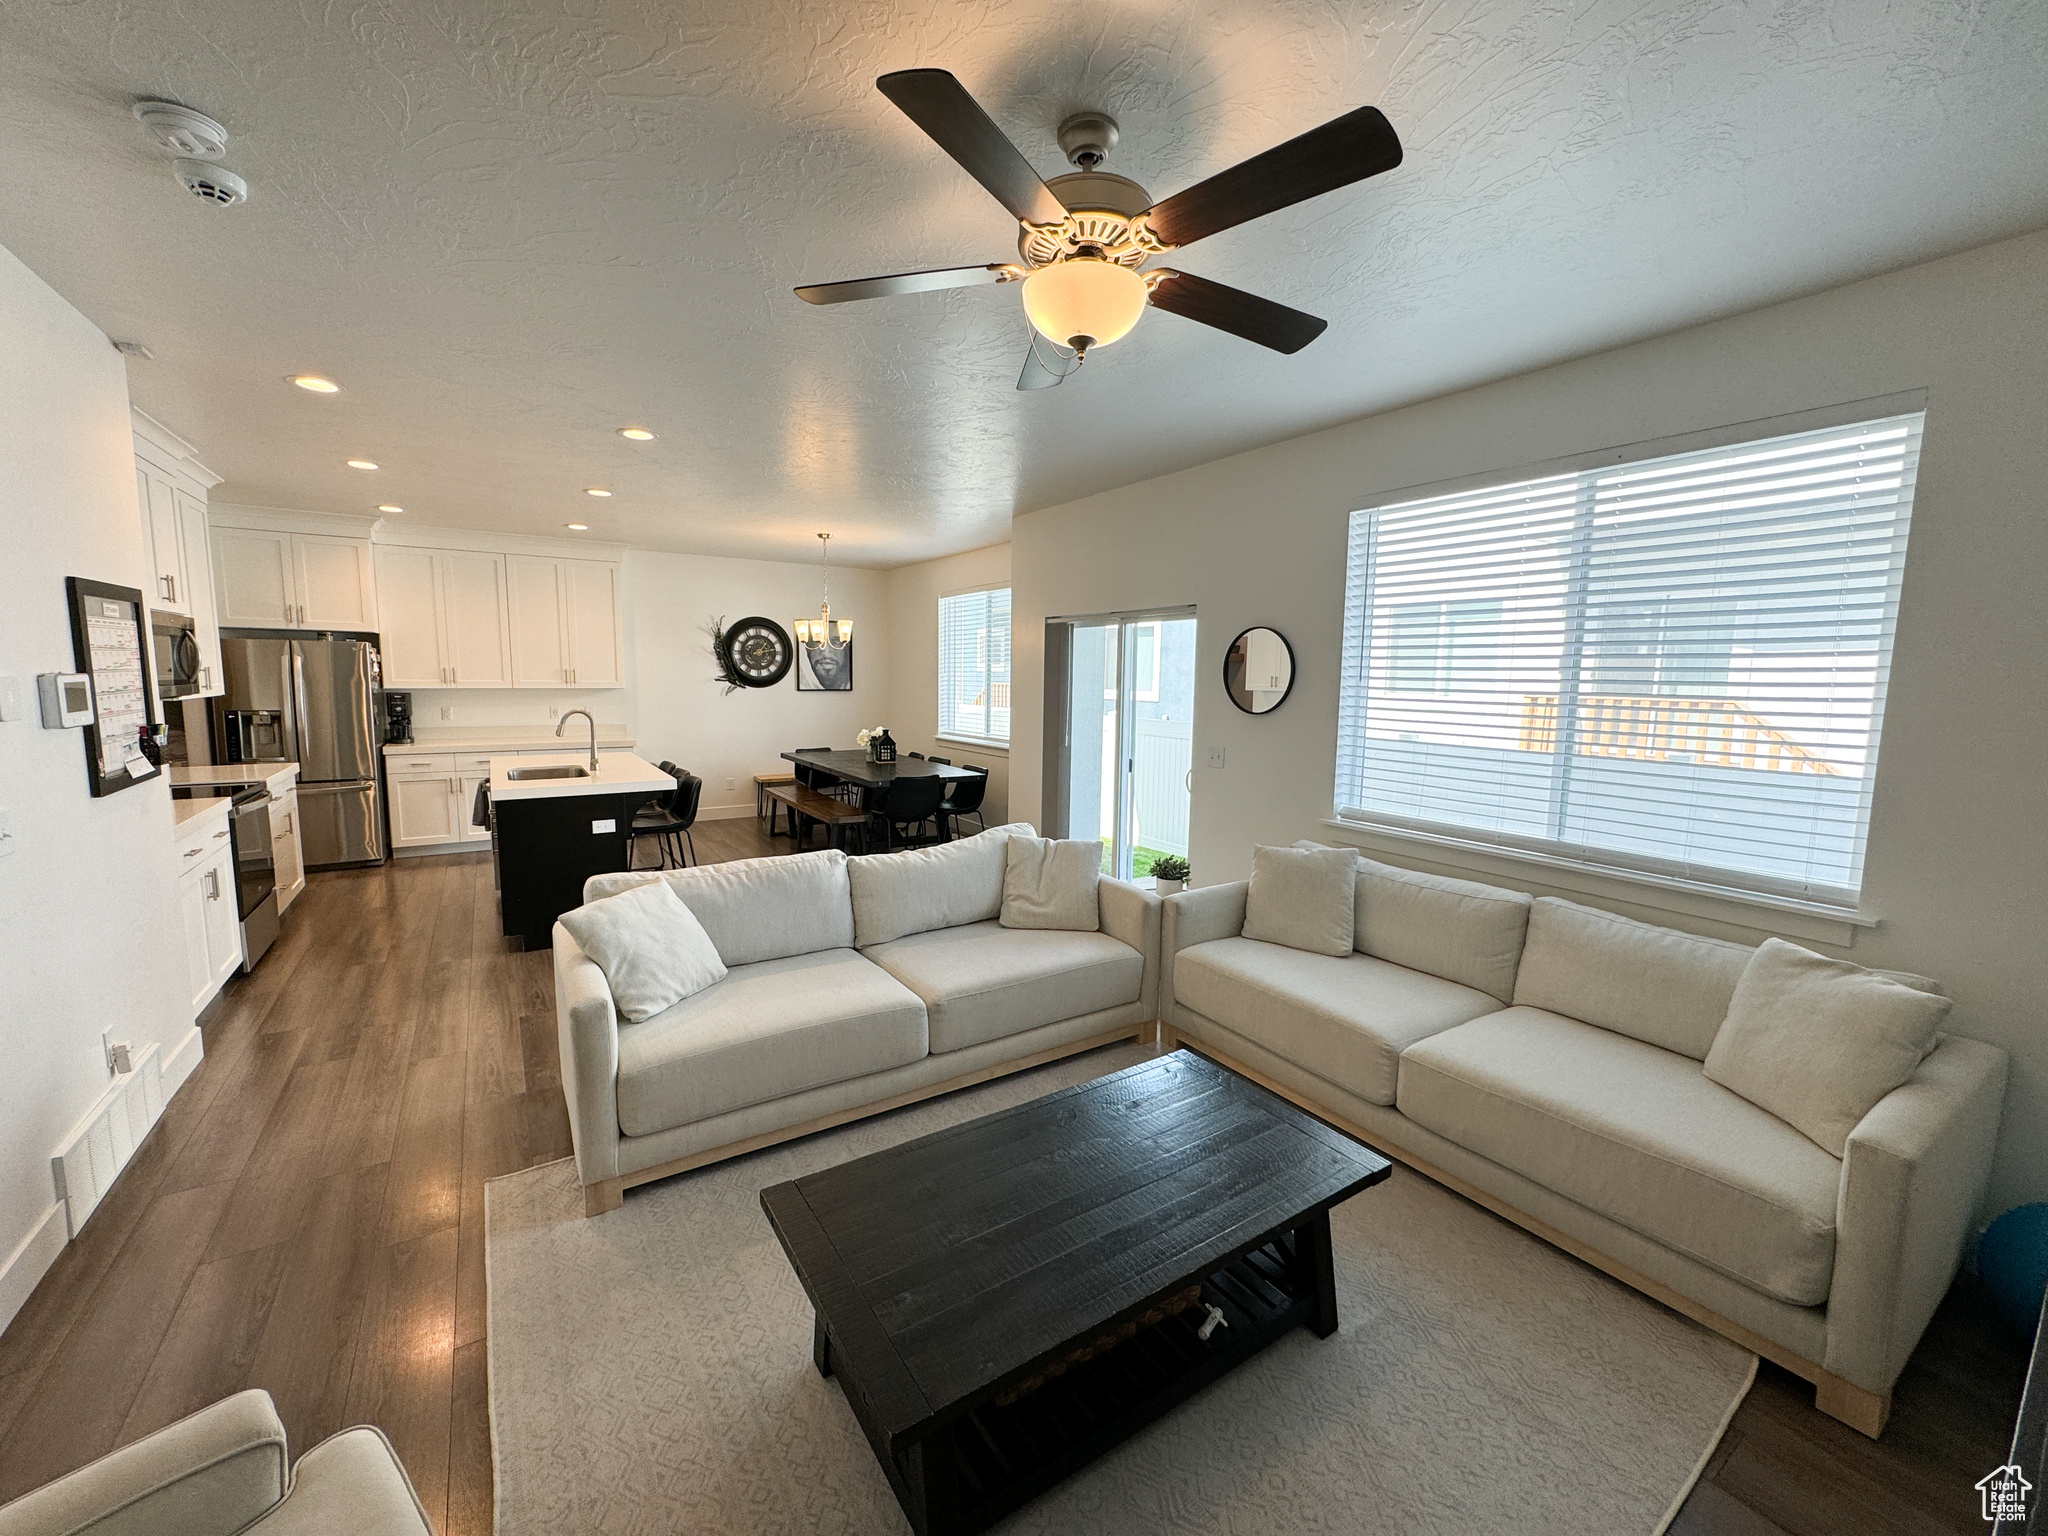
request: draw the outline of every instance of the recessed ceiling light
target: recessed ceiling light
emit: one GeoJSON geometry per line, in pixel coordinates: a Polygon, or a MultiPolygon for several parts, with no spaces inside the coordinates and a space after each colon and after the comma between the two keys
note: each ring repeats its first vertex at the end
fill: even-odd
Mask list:
{"type": "Polygon", "coordinates": [[[646,441],[653,440],[657,434],[643,427],[632,426],[618,429],[618,435],[633,441],[646,441]]]}
{"type": "Polygon", "coordinates": [[[380,466],[376,461],[360,458],[352,458],[345,461],[346,466],[361,470],[377,470],[380,466]]]}
{"type": "Polygon", "coordinates": [[[375,509],[380,512],[390,514],[396,514],[403,513],[404,509],[402,506],[391,504],[381,504],[375,509]]]}
{"type": "Polygon", "coordinates": [[[571,522],[564,525],[567,529],[577,531],[587,531],[589,525],[575,522],[571,522]]]}
{"type": "Polygon", "coordinates": [[[333,381],[322,376],[308,374],[289,376],[288,382],[310,392],[321,394],[332,394],[340,392],[341,387],[333,381]]]}
{"type": "Polygon", "coordinates": [[[590,487],[585,490],[586,495],[599,498],[610,498],[614,493],[608,489],[597,487],[590,487]]]}

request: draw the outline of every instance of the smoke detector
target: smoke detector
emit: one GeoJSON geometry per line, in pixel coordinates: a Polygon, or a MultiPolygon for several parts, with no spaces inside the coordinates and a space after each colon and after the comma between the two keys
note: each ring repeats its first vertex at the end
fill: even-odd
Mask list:
{"type": "Polygon", "coordinates": [[[134,104],[134,114],[161,147],[179,156],[202,161],[218,160],[225,151],[228,136],[221,124],[203,114],[175,103],[156,100],[142,100],[134,104]]]}
{"type": "Polygon", "coordinates": [[[181,158],[174,162],[174,171],[180,183],[197,198],[221,206],[231,206],[248,201],[248,187],[245,180],[231,171],[199,160],[181,158]]]}

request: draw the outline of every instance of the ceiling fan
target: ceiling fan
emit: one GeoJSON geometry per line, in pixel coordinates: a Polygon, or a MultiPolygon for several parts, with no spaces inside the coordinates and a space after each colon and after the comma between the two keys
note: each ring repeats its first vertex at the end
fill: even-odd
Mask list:
{"type": "Polygon", "coordinates": [[[1149,304],[1291,355],[1323,332],[1327,321],[1227,285],[1165,267],[1139,271],[1144,263],[1209,235],[1394,168],[1403,159],[1400,142],[1387,118],[1373,106],[1359,108],[1156,203],[1138,183],[1099,168],[1119,137],[1116,122],[1103,113],[1078,113],[1059,125],[1059,145],[1077,171],[1045,182],[950,71],[928,68],[894,72],[878,78],[877,87],[1018,219],[1020,263],[994,263],[796,287],[796,296],[817,305],[953,288],[1021,282],[1024,309],[1034,330],[1064,351],[1060,372],[1042,362],[1034,339],[1017,383],[1020,391],[1056,385],[1094,350],[1128,334],[1149,304]]]}

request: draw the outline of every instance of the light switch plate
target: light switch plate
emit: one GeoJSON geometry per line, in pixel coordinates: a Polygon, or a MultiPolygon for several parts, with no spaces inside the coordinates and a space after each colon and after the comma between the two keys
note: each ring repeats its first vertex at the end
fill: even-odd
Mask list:
{"type": "Polygon", "coordinates": [[[0,676],[0,722],[14,722],[24,718],[24,708],[20,678],[13,676],[0,676]]]}
{"type": "Polygon", "coordinates": [[[1211,747],[1206,750],[1206,767],[1214,769],[1221,769],[1225,767],[1225,749],[1221,747],[1211,747]]]}

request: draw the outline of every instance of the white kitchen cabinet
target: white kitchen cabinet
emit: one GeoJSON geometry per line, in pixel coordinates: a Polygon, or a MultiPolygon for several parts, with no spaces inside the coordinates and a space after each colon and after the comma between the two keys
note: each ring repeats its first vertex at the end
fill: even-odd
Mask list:
{"type": "Polygon", "coordinates": [[[474,825],[472,820],[476,796],[481,785],[489,781],[488,770],[459,774],[456,779],[457,789],[454,811],[457,831],[463,842],[489,844],[491,835],[489,827],[474,825]]]}
{"type": "Polygon", "coordinates": [[[507,687],[513,682],[513,664],[509,633],[506,557],[496,554],[385,545],[377,547],[375,565],[379,604],[386,621],[380,632],[384,687],[410,689],[445,687],[507,687]]]}
{"type": "Polygon", "coordinates": [[[206,882],[206,933],[209,964],[209,996],[237,972],[242,962],[242,940],[237,905],[234,859],[231,847],[223,844],[222,851],[199,877],[206,882]]]}
{"type": "Polygon", "coordinates": [[[297,790],[293,788],[275,796],[269,810],[278,911],[281,915],[305,888],[305,875],[302,840],[300,834],[297,790]]]}
{"type": "Polygon", "coordinates": [[[219,621],[228,626],[362,631],[378,626],[370,541],[346,536],[296,533],[244,527],[215,527],[212,532],[219,621]]]}
{"type": "Polygon", "coordinates": [[[242,942],[236,899],[235,870],[231,836],[224,817],[210,818],[205,827],[181,835],[178,847],[178,898],[194,1016],[242,965],[242,942]]]}
{"type": "Polygon", "coordinates": [[[466,807],[458,822],[456,808],[458,777],[447,766],[429,774],[416,769],[401,770],[394,767],[400,758],[386,763],[393,849],[459,842],[468,818],[466,807]]]}
{"type": "Polygon", "coordinates": [[[622,683],[622,648],[617,565],[605,562],[525,556],[508,557],[514,685],[518,686],[617,687],[622,683]]]}
{"type": "Polygon", "coordinates": [[[381,544],[375,552],[383,684],[388,689],[417,689],[447,686],[447,672],[440,632],[441,610],[439,564],[436,551],[381,544]]]}
{"type": "Polygon", "coordinates": [[[135,469],[139,512],[152,574],[145,605],[152,611],[174,612],[192,618],[198,647],[198,697],[223,693],[218,614],[215,609],[207,491],[218,479],[189,456],[189,447],[138,412],[135,417],[135,469]]]}

